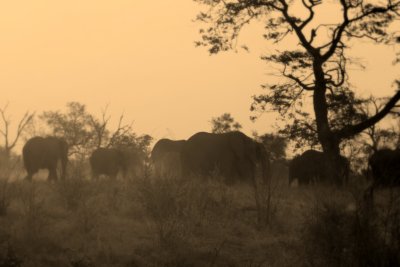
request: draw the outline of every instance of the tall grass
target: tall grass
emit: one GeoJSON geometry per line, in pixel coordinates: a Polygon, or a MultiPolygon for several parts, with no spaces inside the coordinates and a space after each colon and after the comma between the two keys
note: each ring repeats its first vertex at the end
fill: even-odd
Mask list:
{"type": "MultiPolygon", "coordinates": [[[[170,266],[246,266],[396,266],[400,239],[399,192],[395,190],[379,190],[373,202],[366,202],[363,198],[363,187],[351,187],[345,190],[324,186],[288,187],[286,180],[276,176],[263,196],[268,218],[268,227],[260,227],[257,221],[257,210],[254,199],[254,189],[252,185],[244,184],[226,185],[217,174],[210,177],[186,177],[179,179],[172,177],[151,177],[147,176],[124,180],[120,178],[115,181],[105,178],[95,181],[90,179],[87,167],[77,166],[69,171],[66,181],[49,182],[36,179],[32,182],[8,180],[4,190],[0,190],[0,201],[2,192],[7,192],[5,196],[7,211],[0,219],[0,266],[137,266],[141,267],[170,266]]],[[[16,173],[4,174],[5,177],[13,177],[16,173]]]]}
{"type": "Polygon", "coordinates": [[[390,193],[386,190],[379,192],[379,201],[371,202],[364,198],[363,192],[347,194],[347,198],[340,192],[332,193],[331,189],[328,195],[326,190],[320,194],[315,203],[307,214],[305,219],[302,237],[304,244],[304,261],[306,266],[400,266],[400,237],[399,233],[400,211],[400,198],[399,192],[389,188],[390,193]],[[349,203],[348,198],[352,198],[349,203]]]}

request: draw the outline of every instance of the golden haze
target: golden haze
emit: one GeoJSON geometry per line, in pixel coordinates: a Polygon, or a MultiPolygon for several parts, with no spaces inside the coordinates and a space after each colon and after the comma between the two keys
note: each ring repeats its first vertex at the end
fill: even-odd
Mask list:
{"type": "MultiPolygon", "coordinates": [[[[26,110],[36,110],[39,114],[44,110],[62,109],[68,101],[78,101],[85,104],[91,112],[96,113],[109,103],[112,115],[116,116],[124,111],[128,120],[133,120],[137,132],[150,134],[157,138],[166,137],[179,139],[188,137],[195,132],[210,129],[209,119],[228,111],[242,124],[246,133],[256,130],[262,133],[270,130],[274,122],[272,115],[264,116],[254,124],[249,121],[251,96],[262,92],[259,85],[279,78],[268,76],[272,69],[259,59],[260,55],[277,49],[261,38],[262,25],[252,25],[243,32],[238,44],[246,43],[250,48],[250,52],[228,53],[210,57],[205,49],[195,48],[194,43],[199,37],[198,32],[199,24],[192,21],[202,7],[190,0],[160,1],[139,1],[74,0],[62,1],[44,0],[30,1],[16,0],[0,2],[0,74],[1,106],[10,101],[10,112],[16,120],[26,110]]],[[[364,94],[371,92],[381,95],[387,95],[394,91],[392,83],[400,69],[392,65],[395,51],[393,47],[376,46],[365,43],[356,43],[351,51],[366,64],[367,70],[351,70],[351,82],[364,94]]]]}

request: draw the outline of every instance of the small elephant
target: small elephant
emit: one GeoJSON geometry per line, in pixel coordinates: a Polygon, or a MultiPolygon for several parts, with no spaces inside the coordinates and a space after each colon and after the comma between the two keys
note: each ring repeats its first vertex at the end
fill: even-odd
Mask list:
{"type": "Polygon", "coordinates": [[[114,148],[97,148],[92,154],[90,158],[90,162],[92,173],[92,179],[98,179],[100,175],[106,175],[113,179],[115,179],[118,173],[122,171],[124,177],[127,171],[128,165],[128,160],[125,154],[121,150],[114,148]]]}
{"type": "MultiPolygon", "coordinates": [[[[289,185],[295,180],[297,179],[299,185],[306,185],[314,183],[321,182],[325,181],[329,176],[327,164],[329,163],[327,158],[323,152],[314,150],[308,150],[304,152],[304,153],[293,158],[289,165],[289,185]]],[[[338,183],[340,184],[347,183],[350,170],[350,167],[348,159],[340,155],[338,165],[340,168],[336,171],[340,172],[339,177],[343,180],[338,183]]]]}
{"type": "Polygon", "coordinates": [[[400,149],[393,150],[389,149],[382,149],[375,152],[369,159],[369,164],[372,174],[373,182],[375,186],[400,186],[400,149]]]}

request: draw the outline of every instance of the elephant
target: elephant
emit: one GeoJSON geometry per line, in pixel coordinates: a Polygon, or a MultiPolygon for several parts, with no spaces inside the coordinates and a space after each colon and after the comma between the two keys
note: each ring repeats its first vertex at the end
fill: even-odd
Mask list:
{"type": "MultiPolygon", "coordinates": [[[[307,185],[312,183],[321,182],[326,182],[329,175],[326,171],[330,168],[327,168],[328,160],[324,153],[320,151],[312,150],[307,150],[302,154],[295,157],[292,160],[289,164],[289,185],[291,185],[294,180],[297,179],[299,185],[307,185]]],[[[340,184],[347,184],[350,170],[350,165],[348,159],[340,155],[339,160],[339,170],[340,174],[339,177],[343,180],[338,183],[340,184]]]]}
{"type": "Polygon", "coordinates": [[[139,173],[139,166],[140,160],[138,155],[139,154],[132,150],[123,149],[119,148],[99,148],[94,151],[90,157],[90,166],[92,170],[92,179],[98,179],[100,175],[106,175],[114,180],[116,178],[119,172],[122,172],[122,176],[126,178],[129,169],[139,173]]]}
{"type": "Polygon", "coordinates": [[[181,174],[181,151],[184,144],[186,140],[180,140],[160,139],[154,146],[151,153],[151,161],[154,167],[154,174],[161,177],[170,176],[175,176],[179,177],[181,174]]]}
{"type": "Polygon", "coordinates": [[[61,161],[61,179],[65,179],[66,173],[66,168],[68,160],[68,146],[67,142],[63,139],[55,137],[33,137],[27,141],[23,148],[23,158],[24,166],[27,172],[26,180],[32,180],[33,175],[41,169],[47,169],[49,172],[48,176],[48,180],[57,180],[57,167],[58,161],[61,161]]]}
{"type": "Polygon", "coordinates": [[[372,174],[373,182],[373,186],[389,186],[400,185],[400,149],[390,150],[392,149],[382,149],[377,151],[370,157],[368,161],[370,170],[372,174]]]}
{"type": "Polygon", "coordinates": [[[238,182],[247,182],[256,183],[258,178],[265,182],[270,176],[270,162],[264,146],[239,131],[235,131],[220,134],[203,132],[196,133],[183,143],[181,154],[182,172],[182,176],[198,175],[205,176],[209,176],[217,171],[227,184],[232,184],[238,182]]]}

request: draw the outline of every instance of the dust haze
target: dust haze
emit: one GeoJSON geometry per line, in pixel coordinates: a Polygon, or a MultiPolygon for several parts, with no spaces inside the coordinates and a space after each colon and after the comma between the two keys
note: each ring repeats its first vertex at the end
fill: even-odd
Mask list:
{"type": "Polygon", "coordinates": [[[22,1],[0,3],[0,166],[0,266],[63,266],[80,267],[99,266],[164,267],[171,266],[400,266],[400,67],[400,1],[229,0],[206,0],[150,2],[121,0],[112,2],[103,0],[71,1],[22,1]]]}

